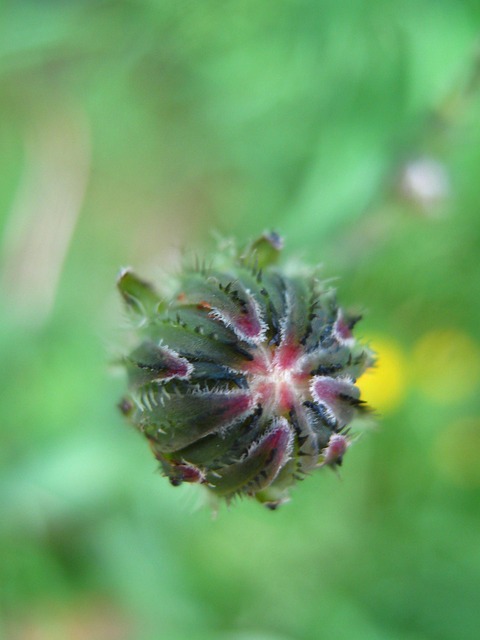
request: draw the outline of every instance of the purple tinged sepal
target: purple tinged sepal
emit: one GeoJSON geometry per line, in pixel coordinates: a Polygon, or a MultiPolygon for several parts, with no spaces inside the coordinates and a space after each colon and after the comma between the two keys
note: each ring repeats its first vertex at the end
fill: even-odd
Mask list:
{"type": "Polygon", "coordinates": [[[322,451],[319,458],[319,466],[327,465],[333,467],[339,466],[343,463],[343,458],[350,444],[350,442],[344,434],[337,433],[333,433],[330,438],[327,446],[322,451]]]}
{"type": "Polygon", "coordinates": [[[361,407],[360,394],[360,390],[352,382],[350,378],[335,378],[327,376],[316,376],[312,379],[311,386],[311,392],[315,403],[322,408],[325,413],[326,418],[330,420],[335,429],[340,429],[344,427],[351,421],[359,407],[361,407]]]}
{"type": "Polygon", "coordinates": [[[205,279],[193,276],[185,278],[181,299],[182,305],[194,305],[200,317],[204,316],[218,322],[225,327],[232,330],[237,339],[252,344],[260,344],[264,339],[267,326],[263,318],[260,305],[249,289],[243,286],[242,282],[234,277],[211,275],[205,279]]]}
{"type": "Polygon", "coordinates": [[[188,360],[169,348],[151,341],[145,341],[125,359],[125,363],[129,377],[130,386],[139,387],[151,382],[165,383],[173,379],[184,380],[188,380],[192,373],[194,367],[188,360]]]}
{"type": "Polygon", "coordinates": [[[154,443],[152,443],[152,449],[156,458],[158,459],[164,475],[167,476],[172,486],[178,486],[183,483],[201,484],[206,481],[205,475],[200,468],[192,464],[183,462],[174,458],[170,459],[168,457],[157,452],[154,443]]]}
{"type": "Polygon", "coordinates": [[[279,416],[259,441],[253,444],[241,459],[226,466],[210,472],[207,476],[207,480],[212,491],[219,495],[230,498],[240,493],[244,493],[253,496],[267,487],[273,482],[281,469],[287,462],[292,452],[294,435],[286,419],[279,416]]]}

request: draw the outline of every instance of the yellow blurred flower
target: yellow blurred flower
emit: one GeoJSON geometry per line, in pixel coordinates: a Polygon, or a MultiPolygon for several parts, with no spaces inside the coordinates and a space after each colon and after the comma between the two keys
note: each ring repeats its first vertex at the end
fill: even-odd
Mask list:
{"type": "Polygon", "coordinates": [[[381,414],[385,414],[394,411],[403,400],[406,390],[406,359],[400,345],[389,338],[377,338],[373,337],[370,342],[377,356],[376,366],[366,371],[356,383],[361,391],[361,397],[375,410],[381,414]]]}
{"type": "Polygon", "coordinates": [[[479,463],[480,453],[480,417],[465,418],[455,422],[442,431],[436,441],[433,448],[433,455],[434,463],[440,472],[444,476],[454,484],[461,487],[480,487],[480,467],[479,463]]]}
{"type": "Polygon", "coordinates": [[[480,347],[470,336],[456,329],[437,329],[424,334],[418,341],[413,350],[412,367],[416,383],[426,396],[439,403],[446,404],[458,402],[469,397],[480,384],[480,347]]]}

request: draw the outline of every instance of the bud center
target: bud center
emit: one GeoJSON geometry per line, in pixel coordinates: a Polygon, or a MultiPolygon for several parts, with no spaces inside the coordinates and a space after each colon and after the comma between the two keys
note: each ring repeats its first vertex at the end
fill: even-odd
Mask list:
{"type": "Polygon", "coordinates": [[[291,409],[299,405],[307,396],[309,392],[309,375],[301,370],[299,366],[300,353],[296,349],[283,347],[276,349],[264,348],[260,347],[258,353],[248,367],[247,378],[251,390],[265,410],[276,413],[277,415],[289,413],[291,409]]]}

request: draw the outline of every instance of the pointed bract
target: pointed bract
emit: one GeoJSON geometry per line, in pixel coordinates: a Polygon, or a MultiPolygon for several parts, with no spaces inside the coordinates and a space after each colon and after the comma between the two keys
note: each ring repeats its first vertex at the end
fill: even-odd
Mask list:
{"type": "Polygon", "coordinates": [[[147,319],[152,317],[159,312],[161,304],[161,299],[151,284],[139,278],[128,268],[121,271],[117,280],[117,286],[128,308],[135,313],[147,319]]]}

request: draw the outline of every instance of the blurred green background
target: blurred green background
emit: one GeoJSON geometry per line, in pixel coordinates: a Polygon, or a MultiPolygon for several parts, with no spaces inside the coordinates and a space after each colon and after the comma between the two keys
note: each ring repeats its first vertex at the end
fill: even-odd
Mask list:
{"type": "Polygon", "coordinates": [[[480,626],[480,105],[478,45],[480,6],[477,0],[354,1],[308,0],[5,0],[0,7],[0,351],[1,355],[0,542],[0,637],[15,640],[315,640],[319,638],[385,640],[477,640],[480,626]],[[379,352],[379,367],[362,381],[364,396],[380,411],[379,423],[350,450],[340,478],[329,472],[315,474],[293,491],[293,501],[273,514],[245,500],[213,517],[193,487],[172,488],[158,475],[147,445],[125,424],[116,408],[125,380],[108,369],[127,341],[126,322],[113,285],[119,268],[130,264],[143,276],[162,280],[165,270],[177,268],[180,249],[208,252],[214,232],[243,240],[272,227],[286,236],[286,254],[322,263],[326,279],[336,275],[342,304],[367,312],[357,332],[379,352]]]}

